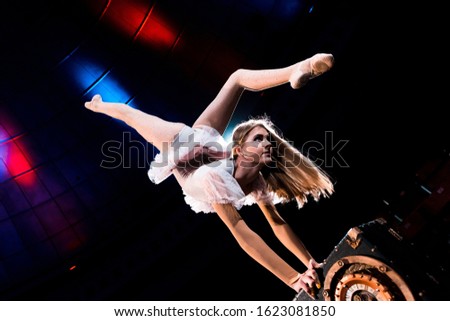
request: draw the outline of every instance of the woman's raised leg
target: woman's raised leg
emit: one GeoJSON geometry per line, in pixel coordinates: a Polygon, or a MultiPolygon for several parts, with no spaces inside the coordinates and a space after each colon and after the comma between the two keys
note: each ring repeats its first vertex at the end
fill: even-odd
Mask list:
{"type": "Polygon", "coordinates": [[[240,69],[234,72],[227,80],[213,101],[207,107],[195,122],[193,126],[206,125],[214,128],[221,133],[224,132],[231,118],[235,108],[244,90],[259,91],[284,84],[289,82],[292,88],[297,89],[303,86],[310,80],[329,70],[334,65],[334,58],[332,54],[319,53],[309,58],[284,68],[259,70],[240,69]]]}
{"type": "Polygon", "coordinates": [[[122,103],[108,102],[103,102],[103,101],[100,95],[94,95],[91,101],[85,103],[85,107],[95,112],[99,112],[119,120],[123,121],[128,125],[133,128],[145,139],[161,151],[165,145],[171,142],[176,134],[185,126],[183,123],[179,123],[166,121],[156,116],[148,114],[122,103]]]}

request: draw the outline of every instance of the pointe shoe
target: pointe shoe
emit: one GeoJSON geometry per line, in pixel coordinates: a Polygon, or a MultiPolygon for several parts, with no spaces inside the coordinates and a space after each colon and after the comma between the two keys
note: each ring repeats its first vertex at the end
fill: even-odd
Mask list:
{"type": "Polygon", "coordinates": [[[296,89],[300,88],[306,84],[310,80],[322,74],[331,69],[334,64],[334,58],[332,54],[319,53],[299,63],[296,71],[294,71],[289,80],[292,88],[296,89]]]}
{"type": "Polygon", "coordinates": [[[92,97],[91,101],[84,103],[85,107],[93,111],[97,111],[98,103],[102,102],[102,97],[98,94],[97,94],[92,97]]]}

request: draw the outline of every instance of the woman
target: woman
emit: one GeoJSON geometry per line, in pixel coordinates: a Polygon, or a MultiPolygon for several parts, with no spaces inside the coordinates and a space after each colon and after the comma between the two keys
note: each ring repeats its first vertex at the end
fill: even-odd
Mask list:
{"type": "Polygon", "coordinates": [[[259,91],[288,83],[295,89],[300,88],[313,78],[329,70],[334,65],[334,58],[331,54],[319,53],[307,59],[284,68],[260,70],[239,69],[230,76],[215,98],[207,107],[192,126],[166,121],[153,115],[147,114],[122,103],[103,102],[99,95],[95,95],[91,101],[85,103],[85,107],[95,112],[99,112],[123,121],[136,130],[139,134],[160,151],[151,165],[148,174],[150,179],[157,185],[173,173],[182,188],[186,201],[195,212],[216,213],[229,229],[243,250],[287,285],[297,292],[303,289],[312,296],[319,278],[315,270],[323,265],[317,263],[301,241],[278,213],[274,204],[296,200],[300,208],[310,196],[317,200],[322,196],[327,197],[333,193],[333,186],[328,176],[315,164],[282,138],[268,118],[251,119],[238,125],[233,132],[233,146],[228,147],[222,136],[244,90],[259,91]],[[248,227],[237,211],[244,205],[257,204],[270,224],[276,236],[308,269],[303,273],[299,273],[274,252],[260,237],[248,227]]]}

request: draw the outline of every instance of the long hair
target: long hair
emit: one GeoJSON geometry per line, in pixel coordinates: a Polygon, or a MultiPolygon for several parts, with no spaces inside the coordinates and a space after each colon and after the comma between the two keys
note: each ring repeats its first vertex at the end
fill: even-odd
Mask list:
{"type": "MultiPolygon", "coordinates": [[[[232,137],[233,143],[233,150],[244,142],[249,132],[254,128],[258,126],[265,128],[268,131],[271,138],[273,163],[262,171],[263,176],[267,184],[268,190],[275,193],[283,203],[295,200],[300,209],[308,200],[310,196],[316,201],[321,197],[329,197],[334,191],[333,185],[328,174],[324,171],[309,158],[304,155],[284,138],[281,133],[267,116],[261,116],[261,117],[250,119],[239,124],[234,128],[232,137]]],[[[238,157],[234,152],[232,157],[238,157]]]]}

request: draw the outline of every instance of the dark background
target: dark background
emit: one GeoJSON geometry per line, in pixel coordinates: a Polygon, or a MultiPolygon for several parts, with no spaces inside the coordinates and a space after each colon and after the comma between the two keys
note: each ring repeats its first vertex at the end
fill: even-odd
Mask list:
{"type": "MultiPolygon", "coordinates": [[[[317,203],[310,202],[300,211],[292,203],[280,207],[280,211],[319,261],[325,259],[350,228],[374,219],[386,211],[386,200],[394,199],[404,188],[415,182],[417,171],[430,161],[448,155],[449,140],[445,83],[448,58],[442,48],[445,43],[443,11],[432,3],[396,4],[378,1],[248,0],[195,0],[167,1],[133,0],[25,1],[3,2],[1,11],[0,104],[0,299],[12,300],[291,300],[294,292],[245,254],[216,215],[195,214],[184,202],[181,191],[173,177],[156,186],[147,179],[147,169],[155,150],[125,124],[85,109],[83,103],[99,92],[107,101],[120,101],[169,120],[191,123],[216,94],[229,74],[237,68],[272,68],[285,66],[322,51],[335,55],[335,67],[297,92],[286,85],[259,93],[245,92],[231,123],[267,113],[289,139],[299,148],[310,146],[308,141],[325,148],[305,150],[322,165],[336,183],[336,194],[317,203]],[[101,167],[103,143],[122,142],[122,164],[108,163],[112,168],[101,167]]],[[[262,215],[256,207],[246,207],[240,212],[246,221],[300,272],[305,268],[280,246],[271,235],[262,215]]],[[[448,245],[448,229],[440,239],[448,245]]]]}

